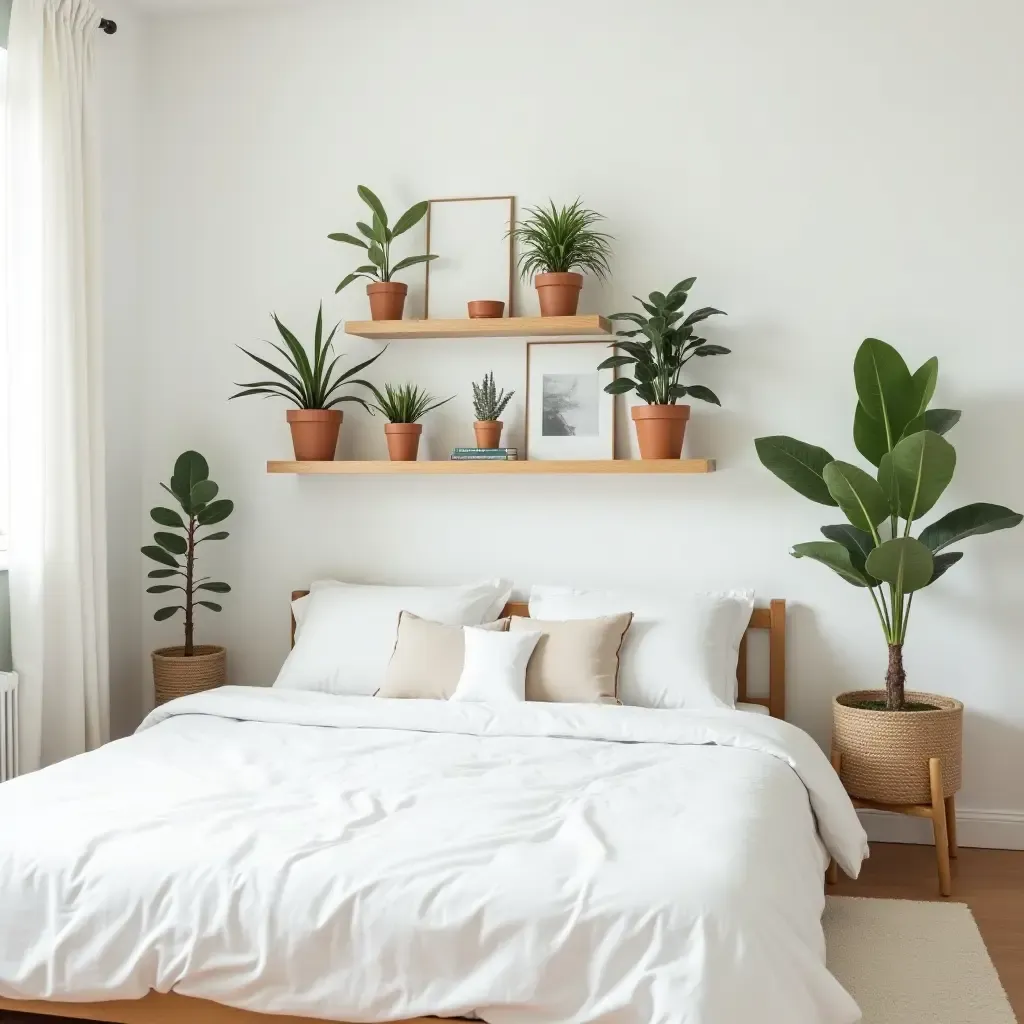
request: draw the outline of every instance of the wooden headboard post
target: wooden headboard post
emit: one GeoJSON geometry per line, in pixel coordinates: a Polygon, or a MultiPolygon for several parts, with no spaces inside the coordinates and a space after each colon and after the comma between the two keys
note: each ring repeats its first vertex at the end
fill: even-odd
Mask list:
{"type": "MultiPolygon", "coordinates": [[[[781,599],[773,599],[768,608],[754,608],[748,629],[741,642],[737,667],[738,702],[762,705],[768,709],[771,716],[784,720],[786,709],[786,601],[781,599]],[[750,696],[747,691],[748,635],[752,629],[767,630],[769,635],[769,691],[766,697],[750,696]]],[[[502,616],[514,616],[529,617],[529,605],[524,602],[509,602],[503,611],[502,616]]],[[[308,595],[309,591],[294,591],[290,600],[294,601],[308,595]]],[[[292,614],[291,621],[291,642],[294,647],[296,623],[292,614]]]]}

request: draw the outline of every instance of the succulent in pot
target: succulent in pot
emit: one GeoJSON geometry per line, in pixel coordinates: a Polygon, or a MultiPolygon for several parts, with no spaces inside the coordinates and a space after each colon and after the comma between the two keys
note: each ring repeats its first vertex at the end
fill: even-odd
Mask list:
{"type": "Polygon", "coordinates": [[[572,316],[576,314],[583,282],[582,270],[603,280],[610,275],[611,236],[596,230],[593,226],[605,218],[600,214],[584,207],[578,198],[571,206],[556,207],[552,200],[547,207],[528,208],[526,220],[510,232],[522,250],[517,262],[522,280],[533,278],[538,294],[542,316],[572,316]]]}
{"type": "Polygon", "coordinates": [[[397,386],[385,383],[383,392],[370,384],[377,402],[369,407],[382,413],[389,422],[384,428],[391,461],[416,461],[423,427],[419,420],[429,412],[451,401],[454,396],[440,401],[416,385],[408,384],[397,386]]]}
{"type": "Polygon", "coordinates": [[[488,449],[499,447],[503,425],[499,418],[514,396],[515,391],[505,392],[503,388],[499,393],[495,384],[493,372],[488,372],[480,384],[472,383],[474,409],[476,420],[474,427],[477,447],[488,449]]]}
{"type": "Polygon", "coordinates": [[[379,198],[367,186],[359,185],[357,191],[359,196],[371,211],[371,223],[357,222],[358,236],[347,232],[332,233],[328,236],[331,240],[351,245],[366,251],[369,262],[360,266],[341,281],[336,290],[336,295],[357,279],[363,278],[371,282],[367,287],[372,320],[402,320],[409,286],[393,279],[395,274],[416,265],[434,260],[438,256],[430,254],[410,256],[393,263],[391,251],[392,242],[420,222],[427,213],[428,203],[423,201],[413,205],[391,226],[385,209],[379,198]]]}
{"type": "Polygon", "coordinates": [[[849,792],[859,798],[906,805],[951,798],[960,786],[963,703],[948,697],[906,692],[903,652],[915,594],[938,582],[963,556],[948,549],[966,538],[1018,526],[1024,517],[1005,506],[976,502],[950,511],[912,537],[913,526],[937,504],[952,479],[957,462],[956,449],[943,437],[961,418],[958,410],[929,408],[938,377],[938,359],[931,358],[912,374],[898,351],[879,339],[866,339],[853,361],[858,400],[853,425],[854,445],[874,469],[870,472],[835,458],[825,449],[785,436],[761,437],[754,443],[764,467],[803,496],[822,505],[839,508],[848,522],[821,527],[825,539],[794,545],[792,556],[817,561],[870,597],[888,649],[884,690],[840,694],[833,703],[833,745],[841,760],[841,774],[849,792]],[[938,788],[928,769],[932,758],[942,765],[938,788]]]}
{"type": "Polygon", "coordinates": [[[634,296],[647,315],[634,312],[615,313],[609,319],[633,323],[635,328],[616,332],[618,339],[609,346],[619,352],[600,363],[599,369],[631,367],[631,376],[620,376],[604,389],[614,395],[635,392],[646,405],[636,405],[631,408],[642,459],[678,459],[681,454],[691,406],[678,404],[680,399],[690,397],[717,405],[721,404],[715,393],[705,386],[682,383],[682,370],[692,359],[729,354],[730,350],[696,335],[695,326],[711,317],[725,313],[712,307],[702,307],[686,315],[683,309],[696,279],[691,277],[676,284],[668,293],[652,292],[647,301],[634,296]]]}
{"type": "Polygon", "coordinates": [[[343,384],[370,388],[369,383],[354,376],[379,359],[386,349],[343,372],[337,367],[342,355],[333,356],[333,342],[340,323],[324,341],[323,308],[321,303],[315,329],[312,359],[291,330],[273,313],[273,320],[285,344],[284,348],[274,342],[266,342],[286,360],[286,369],[239,346],[246,355],[275,375],[275,379],[235,385],[244,389],[233,395],[231,399],[257,395],[284,398],[296,407],[287,411],[296,461],[332,461],[335,457],[343,415],[337,406],[351,401],[370,411],[365,399],[355,395],[338,393],[343,384]]]}
{"type": "Polygon", "coordinates": [[[174,499],[180,511],[164,507],[152,508],[151,519],[164,529],[154,533],[154,544],[140,549],[144,555],[160,567],[149,571],[149,579],[166,581],[150,585],[146,593],[171,596],[178,603],[160,608],[153,617],[158,621],[168,620],[180,612],[184,613],[184,642],[183,646],[162,648],[152,653],[156,701],[158,705],[178,697],[223,685],[226,681],[226,652],[223,646],[199,645],[194,643],[195,610],[198,606],[219,614],[223,606],[206,598],[231,592],[229,584],[198,576],[196,567],[199,545],[227,539],[229,534],[220,530],[199,535],[201,531],[221,523],[233,513],[233,501],[218,498],[219,486],[210,479],[208,462],[199,452],[187,451],[178,458],[169,484],[160,484],[174,499]]]}

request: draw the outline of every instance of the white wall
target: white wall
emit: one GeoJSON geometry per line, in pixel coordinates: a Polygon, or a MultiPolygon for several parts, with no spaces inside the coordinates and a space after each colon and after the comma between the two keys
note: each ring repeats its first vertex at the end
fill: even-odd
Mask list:
{"type": "MultiPolygon", "coordinates": [[[[182,449],[202,449],[238,510],[210,566],[236,587],[223,615],[203,618],[201,637],[228,644],[235,681],[270,683],[287,650],[287,594],[318,575],[385,581],[453,581],[494,574],[512,575],[522,589],[540,581],[694,588],[742,584],[790,600],[790,718],[826,741],[834,692],[882,682],[886,649],[866,596],[786,552],[836,515],[801,500],[758,466],[751,440],[762,433],[791,433],[852,457],[852,353],[868,334],[895,342],[915,366],[934,353],[942,360],[939,401],[966,411],[954,437],[962,465],[942,507],[985,499],[1023,508],[1024,357],[1017,333],[1024,230],[1024,68],[1018,60],[1024,10],[1010,0],[822,4],[814,0],[636,0],[531,0],[487,5],[461,0],[322,1],[158,20],[147,54],[143,312],[135,341],[146,357],[139,400],[145,411],[144,509],[182,449]],[[719,459],[718,475],[680,478],[304,479],[266,476],[265,460],[289,456],[283,406],[252,401],[227,404],[232,382],[254,377],[235,345],[268,337],[270,309],[308,335],[321,296],[332,319],[366,316],[364,294],[332,295],[352,256],[324,237],[358,219],[357,183],[372,185],[393,210],[429,196],[515,193],[523,204],[582,195],[617,238],[614,282],[584,292],[585,311],[627,309],[631,296],[696,273],[695,301],[731,312],[712,334],[736,354],[700,365],[698,380],[717,389],[726,408],[696,407],[687,450],[719,459]]],[[[1021,555],[1024,531],[969,542],[968,557],[916,603],[907,663],[913,685],[962,697],[968,704],[964,807],[1024,823],[1021,555]]],[[[460,399],[429,419],[427,442],[435,456],[454,440],[470,441],[469,381],[493,367],[503,385],[523,389],[524,347],[517,341],[395,344],[377,366],[376,380],[411,378],[460,399]]],[[[382,456],[381,422],[346,412],[344,455],[382,456]]],[[[144,650],[176,640],[176,627],[154,625],[147,605],[144,650]]],[[[356,339],[344,339],[353,360],[372,350],[356,339]]],[[[511,433],[519,437],[521,389],[511,433]]]]}

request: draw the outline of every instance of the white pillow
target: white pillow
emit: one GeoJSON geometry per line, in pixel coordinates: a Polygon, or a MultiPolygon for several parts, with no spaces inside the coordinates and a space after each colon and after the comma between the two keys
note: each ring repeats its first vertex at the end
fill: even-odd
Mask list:
{"type": "Polygon", "coordinates": [[[525,702],[527,665],[542,634],[535,632],[512,633],[488,631],[483,629],[465,628],[464,632],[465,644],[464,666],[455,691],[450,700],[460,702],[474,702],[500,704],[525,702]]]}
{"type": "Polygon", "coordinates": [[[312,586],[310,595],[293,603],[297,626],[295,646],[285,662],[274,685],[287,689],[313,690],[343,695],[372,695],[380,688],[396,643],[399,618],[403,610],[439,623],[475,626],[491,620],[502,610],[511,592],[511,582],[494,580],[471,585],[448,587],[402,587],[359,585],[320,581],[312,586]]]}
{"type": "Polygon", "coordinates": [[[754,591],[682,594],[639,592],[588,591],[539,586],[532,588],[529,605],[531,616],[541,619],[581,619],[633,612],[633,621],[625,637],[620,655],[618,697],[624,704],[664,709],[736,706],[738,649],[754,608],[754,591]]]}

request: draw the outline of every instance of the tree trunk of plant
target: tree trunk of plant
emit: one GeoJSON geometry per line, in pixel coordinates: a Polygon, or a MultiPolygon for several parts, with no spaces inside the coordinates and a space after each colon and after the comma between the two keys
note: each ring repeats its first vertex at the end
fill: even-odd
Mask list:
{"type": "Polygon", "coordinates": [[[888,666],[886,678],[887,710],[892,711],[904,711],[905,691],[905,674],[902,657],[902,644],[889,644],[889,651],[888,666]]]}
{"type": "Polygon", "coordinates": [[[195,545],[195,536],[197,525],[195,518],[191,516],[188,531],[188,547],[186,555],[185,610],[185,634],[184,657],[194,657],[193,581],[194,575],[195,545]]]}

